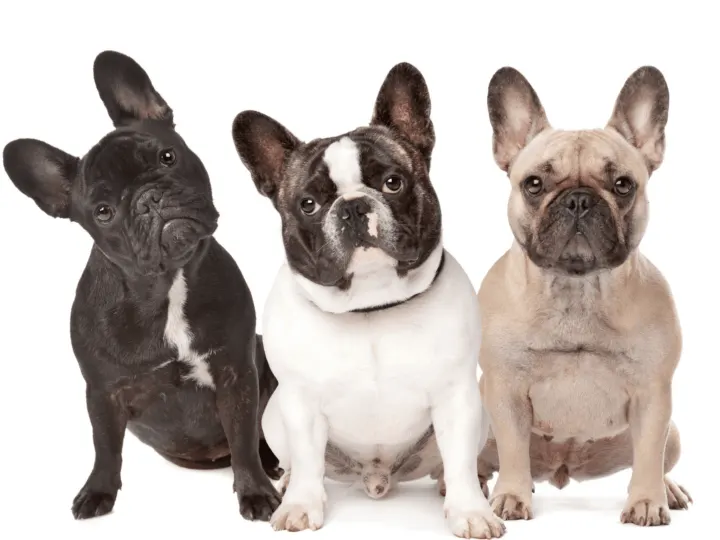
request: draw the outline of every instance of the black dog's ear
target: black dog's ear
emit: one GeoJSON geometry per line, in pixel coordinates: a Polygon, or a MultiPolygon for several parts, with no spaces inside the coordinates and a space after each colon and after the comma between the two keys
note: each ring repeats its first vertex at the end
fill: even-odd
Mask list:
{"type": "Polygon", "coordinates": [[[118,52],[112,51],[104,51],[96,57],[93,68],[94,78],[97,90],[115,126],[118,127],[139,120],[159,120],[173,126],[173,112],[161,96],[154,88],[147,74],[140,65],[131,58],[118,52]]]}
{"type": "Polygon", "coordinates": [[[420,151],[429,166],[431,155],[435,142],[434,127],[430,117],[431,111],[431,103],[428,88],[424,78],[419,70],[409,63],[399,63],[391,69],[381,87],[376,100],[371,125],[384,125],[404,137],[420,151]]]}
{"type": "Polygon", "coordinates": [[[41,209],[52,217],[68,218],[70,214],[71,186],[79,164],[79,159],[68,154],[41,141],[32,139],[19,139],[11,142],[6,145],[3,152],[3,163],[6,173],[17,188],[28,197],[32,198],[41,209]]]}
{"type": "Polygon", "coordinates": [[[657,68],[650,66],[645,66],[636,70],[626,81],[618,97],[608,126],[618,131],[626,140],[640,151],[647,164],[648,169],[651,173],[660,166],[663,160],[665,147],[665,127],[668,119],[669,99],[669,92],[667,84],[663,75],[657,68]]]}
{"type": "Polygon", "coordinates": [[[271,199],[274,205],[277,206],[277,194],[285,163],[289,155],[302,143],[289,130],[273,119],[257,111],[245,111],[238,114],[234,120],[232,128],[232,135],[237,152],[242,161],[249,171],[258,191],[263,195],[271,199]]]}
{"type": "Polygon", "coordinates": [[[489,84],[487,102],[490,119],[493,131],[493,149],[495,161],[502,170],[507,171],[518,153],[537,135],[550,126],[544,109],[534,89],[523,75],[515,69],[510,67],[503,67],[494,74],[489,84]]]}

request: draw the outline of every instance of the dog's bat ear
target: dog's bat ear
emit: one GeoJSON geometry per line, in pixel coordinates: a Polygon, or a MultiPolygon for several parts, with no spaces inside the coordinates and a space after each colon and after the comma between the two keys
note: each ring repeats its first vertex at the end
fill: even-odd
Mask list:
{"type": "Polygon", "coordinates": [[[121,53],[113,51],[104,51],[97,56],[94,62],[93,69],[95,84],[101,98],[113,123],[117,127],[128,124],[134,121],[153,119],[164,122],[173,127],[173,111],[153,86],[149,77],[142,67],[133,59],[121,53]]]}
{"type": "Polygon", "coordinates": [[[669,99],[669,90],[664,77],[657,68],[650,66],[645,66],[636,70],[626,81],[616,101],[612,115],[607,126],[617,131],[631,144],[641,152],[650,173],[657,169],[663,161],[665,146],[665,127],[668,119],[669,99]]]}
{"type": "Polygon", "coordinates": [[[495,161],[502,170],[508,171],[517,154],[536,136],[544,130],[551,127],[543,107],[534,89],[523,75],[513,67],[503,67],[496,72],[489,83],[487,102],[490,119],[493,131],[493,149],[495,161]]]}
{"type": "Polygon", "coordinates": [[[69,218],[70,214],[71,191],[72,183],[77,171],[79,159],[41,141],[33,139],[19,139],[11,142],[6,145],[3,152],[3,164],[7,174],[15,186],[23,193],[34,200],[37,205],[45,212],[52,217],[69,218]]]}
{"type": "Polygon", "coordinates": [[[400,63],[393,67],[387,75],[380,89],[375,104],[371,124],[385,126],[402,136],[418,149],[425,159],[428,166],[435,143],[435,136],[433,123],[430,117],[431,111],[431,104],[428,87],[422,74],[417,68],[408,63],[400,63]]]}
{"type": "Polygon", "coordinates": [[[289,130],[273,119],[257,111],[245,111],[238,114],[234,120],[232,128],[232,134],[236,150],[242,162],[248,169],[258,191],[270,199],[277,208],[277,196],[286,160],[289,156],[301,143],[289,130]]]}

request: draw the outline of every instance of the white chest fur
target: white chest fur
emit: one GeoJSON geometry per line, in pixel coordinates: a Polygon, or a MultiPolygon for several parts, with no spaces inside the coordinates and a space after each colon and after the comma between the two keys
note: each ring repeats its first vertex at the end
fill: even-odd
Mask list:
{"type": "Polygon", "coordinates": [[[210,353],[200,354],[192,348],[192,335],[184,311],[184,307],[187,297],[187,287],[183,271],[181,268],[177,273],[168,294],[168,315],[164,335],[166,342],[177,350],[177,360],[186,364],[190,367],[191,371],[188,377],[196,381],[198,385],[214,388],[214,382],[208,366],[207,359],[210,353]]]}
{"type": "Polygon", "coordinates": [[[329,313],[320,309],[307,298],[306,291],[286,265],[281,268],[265,308],[263,327],[264,341],[269,363],[281,386],[294,385],[317,400],[328,423],[330,441],[358,460],[387,456],[401,451],[421,437],[431,423],[430,406],[433,396],[460,379],[474,376],[480,344],[479,311],[473,287],[460,265],[446,252],[444,266],[433,286],[422,295],[391,309],[365,313],[329,313]]]}

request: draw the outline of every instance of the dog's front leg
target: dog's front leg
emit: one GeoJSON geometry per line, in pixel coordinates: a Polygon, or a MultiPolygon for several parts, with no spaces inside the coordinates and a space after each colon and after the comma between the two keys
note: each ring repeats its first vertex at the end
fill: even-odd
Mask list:
{"type": "Polygon", "coordinates": [[[490,500],[494,512],[505,520],[532,519],[531,503],[533,488],[530,459],[530,443],[532,424],[532,406],[527,393],[522,391],[514,381],[509,381],[501,375],[495,376],[489,372],[484,378],[484,404],[492,422],[493,435],[498,448],[499,475],[490,500]]]}
{"type": "Polygon", "coordinates": [[[489,538],[503,536],[506,526],[493,513],[477,479],[477,456],[483,442],[483,419],[480,396],[472,373],[468,373],[467,380],[460,383],[447,386],[432,399],[431,417],[443,463],[446,494],[444,507],[446,518],[454,535],[464,538],[489,538]]]}
{"type": "Polygon", "coordinates": [[[258,415],[259,393],[257,372],[254,362],[250,362],[241,368],[236,367],[229,357],[226,362],[216,354],[212,359],[216,370],[216,402],[219,416],[229,444],[234,481],[233,487],[239,501],[240,513],[245,519],[267,521],[280,503],[280,496],[263,469],[259,453],[259,420],[258,415]]]}
{"type": "Polygon", "coordinates": [[[284,429],[285,444],[289,454],[290,479],[281,504],[271,519],[272,526],[276,530],[299,531],[308,529],[316,530],[323,526],[326,495],[324,486],[325,466],[325,454],[328,438],[328,427],[326,418],[321,413],[318,400],[301,388],[280,384],[273,397],[276,401],[284,429]]]}
{"type": "Polygon", "coordinates": [[[664,455],[671,417],[671,384],[663,382],[639,389],[631,396],[628,419],[633,443],[633,464],[632,475],[629,487],[629,497],[620,518],[623,523],[632,523],[643,526],[664,525],[670,523],[670,516],[664,479],[664,455]]]}
{"type": "Polygon", "coordinates": [[[72,512],[76,519],[85,519],[107,514],[113,509],[118,492],[121,488],[122,449],[127,421],[126,412],[115,395],[110,395],[103,389],[96,389],[88,385],[86,391],[86,403],[92,428],[95,456],[94,466],[85,484],[73,501],[72,512]]]}

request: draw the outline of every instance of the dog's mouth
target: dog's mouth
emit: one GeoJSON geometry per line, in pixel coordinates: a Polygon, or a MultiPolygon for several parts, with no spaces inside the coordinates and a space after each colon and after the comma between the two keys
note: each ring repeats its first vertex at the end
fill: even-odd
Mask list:
{"type": "Polygon", "coordinates": [[[217,227],[217,222],[204,222],[194,218],[188,217],[178,217],[167,220],[162,226],[160,237],[160,246],[164,256],[174,261],[185,259],[192,255],[201,241],[214,233],[217,227]]]}

